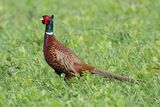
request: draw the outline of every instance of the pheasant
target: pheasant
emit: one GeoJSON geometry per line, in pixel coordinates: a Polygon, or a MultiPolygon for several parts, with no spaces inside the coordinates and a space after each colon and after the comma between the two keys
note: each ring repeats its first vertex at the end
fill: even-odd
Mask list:
{"type": "Polygon", "coordinates": [[[130,81],[134,80],[132,78],[119,75],[115,74],[111,72],[99,69],[95,67],[91,66],[78,58],[70,49],[66,47],[61,43],[58,40],[55,36],[54,33],[53,29],[54,27],[54,22],[53,20],[54,16],[52,15],[53,16],[44,15],[41,20],[43,24],[45,24],[46,25],[44,37],[44,44],[43,49],[44,57],[49,66],[53,68],[58,75],[60,75],[63,73],[65,74],[65,78],[68,79],[70,79],[75,76],[81,76],[84,71],[87,71],[92,74],[98,74],[105,77],[113,78],[117,80],[124,81],[130,81]]]}

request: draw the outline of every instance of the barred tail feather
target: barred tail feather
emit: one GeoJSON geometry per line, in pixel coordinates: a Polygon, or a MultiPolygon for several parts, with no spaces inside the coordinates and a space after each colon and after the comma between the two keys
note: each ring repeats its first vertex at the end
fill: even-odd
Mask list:
{"type": "Polygon", "coordinates": [[[98,74],[108,78],[113,78],[120,81],[134,81],[133,78],[130,77],[126,77],[121,75],[115,74],[111,72],[103,70],[98,69],[94,69],[90,72],[94,74],[98,74]]]}

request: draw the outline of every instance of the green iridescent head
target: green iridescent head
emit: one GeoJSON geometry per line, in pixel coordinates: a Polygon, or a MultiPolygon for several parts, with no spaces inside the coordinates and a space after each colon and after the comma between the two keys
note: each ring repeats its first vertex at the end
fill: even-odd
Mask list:
{"type": "Polygon", "coordinates": [[[46,25],[45,32],[47,35],[53,35],[54,34],[53,29],[53,21],[54,15],[48,16],[49,15],[45,15],[43,16],[42,16],[41,20],[43,24],[45,24],[46,25]]]}

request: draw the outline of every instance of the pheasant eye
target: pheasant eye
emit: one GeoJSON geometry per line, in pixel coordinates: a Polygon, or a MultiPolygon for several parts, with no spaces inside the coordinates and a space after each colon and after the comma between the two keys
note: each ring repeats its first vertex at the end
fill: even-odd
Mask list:
{"type": "Polygon", "coordinates": [[[51,18],[49,17],[51,16],[43,16],[43,18],[42,23],[45,24],[49,24],[51,18]]]}

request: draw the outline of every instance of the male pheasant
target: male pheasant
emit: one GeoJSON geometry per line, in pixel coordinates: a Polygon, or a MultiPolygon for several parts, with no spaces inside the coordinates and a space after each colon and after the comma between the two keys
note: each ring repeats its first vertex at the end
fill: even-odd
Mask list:
{"type": "Polygon", "coordinates": [[[52,16],[44,15],[41,20],[42,20],[42,23],[46,25],[44,37],[44,48],[43,46],[44,57],[49,66],[53,68],[58,75],[62,74],[63,73],[65,74],[65,78],[69,79],[73,77],[74,76],[81,76],[81,74],[85,71],[89,71],[89,73],[93,74],[97,74],[101,75],[105,77],[113,78],[121,81],[125,80],[126,81],[132,81],[133,79],[129,77],[125,77],[120,75],[114,74],[114,73],[103,70],[98,69],[89,65],[82,61],[73,53],[72,52],[69,48],[67,48],[62,44],[58,41],[54,34],[53,29],[53,14],[52,16]]]}

